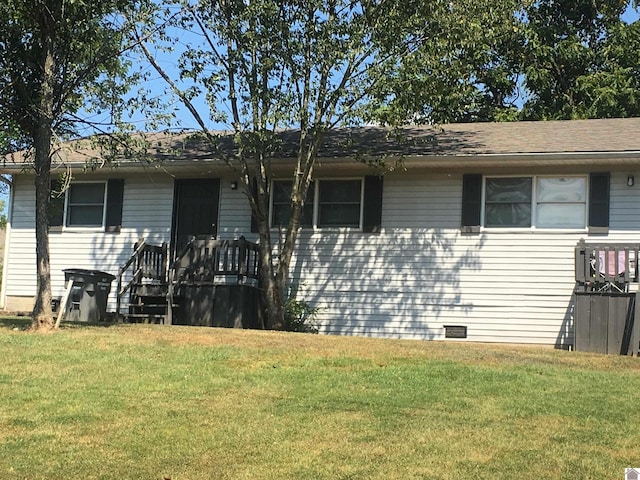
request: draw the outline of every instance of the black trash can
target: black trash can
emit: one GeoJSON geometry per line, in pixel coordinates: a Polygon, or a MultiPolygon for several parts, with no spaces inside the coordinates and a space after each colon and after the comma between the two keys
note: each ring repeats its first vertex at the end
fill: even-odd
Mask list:
{"type": "Polygon", "coordinates": [[[106,321],[106,313],[107,301],[111,288],[111,284],[115,277],[114,275],[104,272],[96,270],[74,269],[63,269],[65,276],[65,286],[70,279],[73,283],[69,299],[67,301],[67,312],[66,319],[71,321],[92,322],[106,321]]]}

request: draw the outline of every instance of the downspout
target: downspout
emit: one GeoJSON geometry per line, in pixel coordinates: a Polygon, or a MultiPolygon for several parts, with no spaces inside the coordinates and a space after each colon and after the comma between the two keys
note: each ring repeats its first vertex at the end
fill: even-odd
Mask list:
{"type": "Polygon", "coordinates": [[[14,197],[15,194],[13,186],[14,186],[13,182],[4,182],[9,184],[9,201],[7,209],[7,221],[5,237],[4,253],[2,275],[2,284],[0,292],[0,309],[4,310],[6,306],[6,294],[7,278],[9,255],[9,251],[11,232],[12,219],[13,215],[14,197]]]}

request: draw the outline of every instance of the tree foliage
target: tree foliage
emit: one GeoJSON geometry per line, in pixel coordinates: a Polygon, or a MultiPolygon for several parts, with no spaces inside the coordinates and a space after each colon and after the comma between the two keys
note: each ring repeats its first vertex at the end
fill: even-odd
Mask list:
{"type": "Polygon", "coordinates": [[[558,119],[624,117],[640,115],[640,81],[639,72],[640,22],[628,25],[621,20],[621,16],[629,6],[627,0],[581,0],[561,1],[543,0],[533,3],[527,10],[526,41],[523,60],[524,83],[530,94],[521,114],[524,119],[558,119]]]}
{"type": "Polygon", "coordinates": [[[403,15],[406,20],[415,15],[431,25],[430,35],[422,39],[413,53],[400,61],[388,81],[379,86],[377,118],[381,121],[455,122],[623,117],[640,115],[640,80],[639,71],[640,21],[628,24],[621,20],[623,13],[633,6],[628,0],[541,0],[537,1],[517,0],[451,0],[446,9],[432,9],[424,13],[417,5],[412,14],[403,15]]]}
{"type": "MultiPolygon", "coordinates": [[[[106,111],[110,122],[118,119],[127,83],[119,80],[127,69],[122,60],[123,43],[122,18],[116,14],[132,7],[133,2],[129,0],[7,0],[0,4],[0,132],[0,148],[3,153],[20,150],[30,157],[35,177],[36,203],[36,236],[37,292],[33,315],[33,328],[50,328],[54,325],[51,310],[51,296],[48,231],[48,210],[50,191],[51,158],[56,144],[78,135],[82,119],[106,111]]],[[[94,122],[92,131],[101,126],[94,122]]]]}
{"type": "MultiPolygon", "coordinates": [[[[106,122],[117,121],[120,101],[127,88],[126,84],[119,81],[126,70],[126,62],[122,62],[123,44],[122,18],[115,13],[133,5],[131,0],[8,0],[0,5],[1,36],[0,49],[0,119],[4,139],[9,138],[19,149],[32,146],[32,138],[39,124],[38,106],[42,99],[44,67],[45,58],[50,55],[52,82],[52,134],[63,141],[78,134],[78,125],[90,123],[92,128],[99,127],[105,118],[89,117],[95,114],[109,113],[106,122]],[[81,111],[85,118],[78,116],[81,111]]],[[[8,142],[4,141],[6,151],[8,142]]]]}
{"type": "Polygon", "coordinates": [[[378,85],[375,119],[387,123],[411,122],[428,123],[441,123],[515,119],[517,115],[518,83],[524,42],[521,3],[517,0],[453,0],[446,2],[412,2],[406,6],[410,11],[400,11],[398,23],[408,22],[405,28],[422,24],[427,27],[412,52],[397,62],[396,67],[386,81],[378,85]]]}

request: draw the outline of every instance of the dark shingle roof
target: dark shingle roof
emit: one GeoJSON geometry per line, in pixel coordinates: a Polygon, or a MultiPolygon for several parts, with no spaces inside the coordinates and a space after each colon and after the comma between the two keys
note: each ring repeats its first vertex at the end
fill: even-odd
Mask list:
{"type": "MultiPolygon", "coordinates": [[[[532,122],[452,124],[436,126],[408,126],[397,129],[370,127],[336,129],[327,134],[320,149],[319,162],[326,165],[351,159],[358,155],[362,157],[395,157],[400,156],[426,166],[442,166],[454,161],[459,165],[494,161],[490,158],[517,159],[520,165],[527,157],[532,165],[553,162],[561,163],[563,157],[572,157],[627,158],[626,162],[640,162],[640,118],[608,119],[532,122]]],[[[231,135],[218,131],[220,142],[217,150],[206,142],[188,135],[149,134],[151,156],[162,159],[166,165],[184,166],[205,163],[211,166],[220,163],[220,151],[230,153],[234,148],[231,135]]],[[[281,144],[273,156],[284,161],[295,156],[300,132],[292,130],[279,133],[281,144]]],[[[61,158],[65,163],[80,166],[90,158],[99,156],[99,151],[88,148],[88,142],[84,142],[84,149],[63,149],[61,158]]],[[[13,171],[21,164],[14,156],[1,171],[13,171]]],[[[131,158],[120,161],[120,167],[134,167],[140,162],[131,158]]]]}
{"type": "Polygon", "coordinates": [[[348,130],[340,130],[330,133],[324,141],[321,157],[341,157],[356,153],[357,149],[363,147],[372,154],[402,153],[411,156],[451,156],[572,153],[640,152],[640,118],[610,119],[532,122],[451,124],[432,127],[404,127],[396,134],[387,129],[373,127],[348,130]]]}

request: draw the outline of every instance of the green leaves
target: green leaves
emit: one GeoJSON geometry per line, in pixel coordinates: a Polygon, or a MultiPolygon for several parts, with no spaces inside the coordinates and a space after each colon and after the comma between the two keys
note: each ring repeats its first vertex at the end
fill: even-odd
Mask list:
{"type": "Polygon", "coordinates": [[[452,122],[512,118],[517,93],[518,75],[523,40],[518,1],[509,0],[489,1],[456,0],[449,2],[423,2],[427,5],[416,5],[410,1],[400,2],[396,12],[396,22],[407,39],[410,49],[406,55],[397,58],[392,72],[377,88],[371,117],[385,123],[420,122],[452,122]]]}
{"type": "Polygon", "coordinates": [[[397,58],[391,75],[377,86],[370,112],[373,119],[387,123],[414,121],[429,122],[494,121],[525,119],[582,118],[638,115],[638,22],[626,26],[620,18],[630,2],[623,0],[522,1],[518,0],[429,2],[427,6],[406,0],[396,3],[390,14],[393,35],[400,34],[412,39],[410,54],[397,58]]]}
{"type": "Polygon", "coordinates": [[[545,0],[534,3],[527,9],[528,23],[525,28],[527,41],[524,52],[524,82],[531,95],[523,107],[522,117],[526,119],[558,119],[619,117],[640,115],[640,105],[638,101],[638,54],[639,49],[638,22],[627,26],[620,18],[629,2],[617,0],[603,0],[595,2],[580,0],[561,2],[545,0]]]}
{"type": "Polygon", "coordinates": [[[5,131],[13,131],[15,136],[32,137],[38,126],[38,111],[42,86],[42,56],[46,42],[50,42],[53,73],[52,112],[52,134],[76,135],[82,119],[78,114],[84,110],[92,114],[105,109],[115,113],[119,106],[119,100],[128,89],[127,64],[120,56],[124,49],[123,20],[119,13],[134,6],[138,2],[119,0],[40,0],[35,1],[9,0],[0,7],[0,117],[5,131]],[[14,125],[9,129],[8,122],[14,125]]]}

